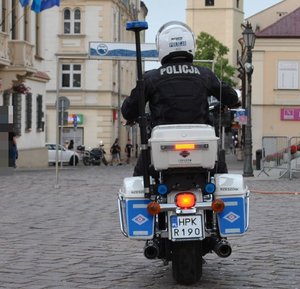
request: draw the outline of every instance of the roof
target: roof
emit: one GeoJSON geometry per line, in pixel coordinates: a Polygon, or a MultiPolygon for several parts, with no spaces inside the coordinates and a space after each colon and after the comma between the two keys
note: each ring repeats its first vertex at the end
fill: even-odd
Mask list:
{"type": "Polygon", "coordinates": [[[300,38],[300,7],[283,17],[276,22],[269,26],[259,32],[256,33],[256,37],[261,38],[300,38]]]}
{"type": "Polygon", "coordinates": [[[46,72],[38,71],[34,74],[35,77],[47,80],[50,80],[50,77],[49,76],[46,72]]]}

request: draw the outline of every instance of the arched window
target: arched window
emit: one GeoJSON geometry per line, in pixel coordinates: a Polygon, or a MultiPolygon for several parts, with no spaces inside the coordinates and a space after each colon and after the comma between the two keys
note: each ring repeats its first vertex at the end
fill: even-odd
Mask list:
{"type": "Polygon", "coordinates": [[[80,9],[76,8],[75,10],[72,10],[68,8],[67,7],[64,11],[63,15],[64,19],[64,34],[80,34],[81,32],[81,13],[80,9]]]}
{"type": "Polygon", "coordinates": [[[79,34],[81,31],[81,13],[79,9],[75,9],[74,14],[74,32],[75,34],[79,34]]]}

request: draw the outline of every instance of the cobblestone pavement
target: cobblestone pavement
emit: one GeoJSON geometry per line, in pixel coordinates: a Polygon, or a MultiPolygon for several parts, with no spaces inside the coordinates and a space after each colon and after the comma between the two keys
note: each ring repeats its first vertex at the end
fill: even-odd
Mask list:
{"type": "Polygon", "coordinates": [[[144,242],[128,240],[120,233],[117,206],[117,193],[123,177],[131,175],[133,167],[128,165],[113,167],[64,167],[59,174],[59,188],[55,188],[55,168],[51,167],[43,170],[24,170],[18,169],[10,176],[0,176],[0,288],[11,289],[62,289],[137,288],[207,288],[213,289],[256,288],[300,289],[300,252],[299,248],[300,230],[299,220],[300,204],[300,194],[290,193],[300,191],[299,180],[282,180],[251,178],[246,179],[246,183],[252,191],[250,209],[251,214],[249,231],[242,237],[229,239],[234,250],[230,258],[222,259],[213,254],[207,255],[202,280],[193,286],[186,287],[175,284],[171,275],[171,265],[163,266],[160,260],[151,261],[144,258],[143,253],[144,242]],[[273,194],[277,191],[285,194],[273,194]]]}

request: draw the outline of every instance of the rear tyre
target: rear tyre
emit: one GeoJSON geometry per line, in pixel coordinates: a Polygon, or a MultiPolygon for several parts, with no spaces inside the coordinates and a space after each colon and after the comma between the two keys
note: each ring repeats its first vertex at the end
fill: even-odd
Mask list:
{"type": "Polygon", "coordinates": [[[70,167],[72,164],[73,166],[75,161],[75,165],[76,167],[78,163],[78,157],[76,156],[74,157],[73,155],[70,159],[69,163],[70,167]]]}
{"type": "Polygon", "coordinates": [[[83,157],[83,162],[85,166],[90,166],[91,164],[90,158],[88,157],[83,157]]]}
{"type": "Polygon", "coordinates": [[[185,242],[173,242],[172,247],[172,269],[173,277],[178,284],[188,285],[193,284],[200,280],[202,273],[202,264],[201,241],[187,241],[185,242]]]}

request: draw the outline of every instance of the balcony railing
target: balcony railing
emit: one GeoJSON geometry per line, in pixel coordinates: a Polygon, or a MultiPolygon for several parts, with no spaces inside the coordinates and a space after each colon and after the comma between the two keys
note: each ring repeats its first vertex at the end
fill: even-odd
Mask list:
{"type": "Polygon", "coordinates": [[[35,72],[36,70],[34,67],[34,45],[31,44],[25,41],[15,40],[10,40],[9,42],[8,40],[9,54],[10,64],[15,68],[16,68],[30,72],[35,72]]]}

